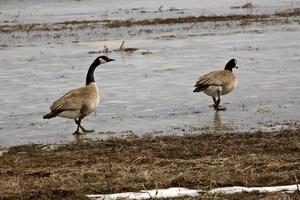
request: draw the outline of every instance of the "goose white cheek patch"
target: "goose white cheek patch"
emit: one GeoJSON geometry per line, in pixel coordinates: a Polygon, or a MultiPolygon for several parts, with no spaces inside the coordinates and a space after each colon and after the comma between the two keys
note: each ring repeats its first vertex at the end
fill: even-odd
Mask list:
{"type": "Polygon", "coordinates": [[[101,65],[102,64],[106,63],[108,62],[103,59],[101,57],[99,60],[101,65]]]}

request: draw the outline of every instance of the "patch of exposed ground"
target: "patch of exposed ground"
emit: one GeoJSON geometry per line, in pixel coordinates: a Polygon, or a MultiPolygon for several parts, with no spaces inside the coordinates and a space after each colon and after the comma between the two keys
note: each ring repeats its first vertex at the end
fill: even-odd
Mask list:
{"type": "Polygon", "coordinates": [[[289,10],[285,12],[279,12],[274,14],[254,15],[236,15],[214,16],[190,16],[174,18],[158,18],[141,20],[137,21],[129,20],[113,20],[109,21],[104,25],[109,28],[128,27],[137,25],[142,26],[154,25],[165,24],[173,24],[192,23],[215,22],[239,21],[242,25],[243,24],[254,22],[264,22],[272,20],[274,23],[275,21],[279,22],[282,20],[275,20],[275,17],[284,17],[282,18],[300,16],[300,9],[292,9],[294,10],[289,10]]]}
{"type": "Polygon", "coordinates": [[[269,22],[269,20],[272,24],[281,23],[287,23],[286,18],[292,17],[296,17],[300,16],[300,8],[296,8],[294,9],[290,9],[283,12],[279,12],[271,14],[255,15],[250,14],[246,15],[241,15],[207,16],[190,16],[171,18],[158,18],[139,20],[93,20],[71,21],[59,22],[51,24],[41,24],[37,23],[25,24],[6,24],[0,25],[0,33],[8,33],[22,31],[20,32],[39,31],[54,31],[80,29],[85,29],[89,28],[93,29],[101,27],[112,28],[139,26],[159,25],[172,24],[194,23],[215,22],[227,22],[229,21],[238,22],[242,25],[248,24],[254,22],[269,22]]]}
{"type": "MultiPolygon", "coordinates": [[[[0,156],[0,199],[86,199],[85,194],[110,193],[172,187],[184,187],[207,190],[211,188],[236,185],[243,186],[272,186],[299,183],[300,175],[300,129],[288,129],[269,133],[260,132],[252,133],[205,134],[197,135],[149,137],[138,138],[134,134],[125,139],[113,138],[106,140],[79,140],[75,143],[54,146],[33,144],[11,147],[0,156]]],[[[232,195],[214,195],[204,194],[197,199],[272,199],[276,198],[299,199],[300,195],[297,192],[293,194],[276,193],[272,194],[259,194],[255,193],[232,195]]]]}

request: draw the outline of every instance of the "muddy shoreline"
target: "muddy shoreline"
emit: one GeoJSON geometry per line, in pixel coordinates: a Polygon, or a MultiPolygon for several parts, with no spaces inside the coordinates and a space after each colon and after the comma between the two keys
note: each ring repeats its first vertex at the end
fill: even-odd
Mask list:
{"type": "MultiPolygon", "coordinates": [[[[211,188],[227,186],[272,186],[298,183],[300,176],[299,170],[300,166],[300,128],[265,133],[261,131],[253,133],[239,133],[211,134],[154,137],[150,136],[138,137],[132,133],[125,138],[112,138],[105,140],[79,140],[73,143],[58,145],[49,145],[34,144],[14,146],[2,151],[0,159],[0,199],[7,199],[86,199],[85,195],[89,194],[122,192],[129,191],[138,191],[144,189],[175,187],[186,187],[207,190],[211,188]]],[[[249,199],[278,198],[283,195],[292,199],[300,198],[298,193],[290,194],[259,194],[255,193],[234,195],[228,196],[203,194],[202,199],[249,199]]]]}
{"type": "Polygon", "coordinates": [[[92,29],[100,27],[109,28],[115,28],[137,26],[163,25],[180,24],[198,23],[215,22],[238,22],[242,25],[246,25],[253,22],[261,22],[266,23],[271,21],[274,26],[274,23],[289,23],[285,20],[290,17],[296,17],[300,16],[300,11],[299,7],[294,9],[290,9],[283,12],[278,12],[271,14],[262,14],[256,15],[252,14],[248,14],[236,15],[238,14],[230,15],[208,16],[185,16],[173,18],[158,18],[138,20],[134,20],[130,19],[126,20],[84,20],[80,21],[76,20],[60,22],[52,23],[54,24],[47,23],[39,24],[41,23],[22,24],[8,23],[0,26],[0,33],[26,32],[35,31],[59,31],[63,30],[84,29],[88,28],[92,29]]]}

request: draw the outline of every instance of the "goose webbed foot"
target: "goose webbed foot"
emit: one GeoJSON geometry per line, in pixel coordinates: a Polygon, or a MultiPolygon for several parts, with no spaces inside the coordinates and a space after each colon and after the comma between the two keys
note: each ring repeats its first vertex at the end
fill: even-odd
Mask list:
{"type": "Polygon", "coordinates": [[[93,129],[86,129],[80,125],[80,129],[85,133],[91,133],[96,131],[93,129]]]}
{"type": "Polygon", "coordinates": [[[81,135],[82,133],[78,130],[77,130],[72,134],[75,135],[81,135]]]}
{"type": "Polygon", "coordinates": [[[209,106],[210,107],[214,107],[215,109],[216,105],[218,105],[218,102],[216,98],[214,97],[212,97],[212,98],[214,102],[215,103],[209,106]]]}
{"type": "Polygon", "coordinates": [[[83,134],[79,131],[79,127],[81,129],[83,133],[88,133],[95,132],[95,130],[93,129],[89,130],[84,128],[80,123],[81,123],[81,119],[75,119],[75,123],[77,124],[77,128],[75,132],[74,131],[73,135],[79,134],[83,134]]]}
{"type": "MultiPolygon", "coordinates": [[[[80,135],[81,133],[79,130],[79,126],[77,126],[77,128],[75,132],[74,131],[73,135],[80,135]]],[[[76,120],[75,121],[77,124],[76,120]]]]}
{"type": "Polygon", "coordinates": [[[79,128],[83,131],[81,132],[78,130],[77,130],[72,134],[75,135],[82,135],[83,134],[95,132],[95,130],[94,129],[90,129],[89,131],[89,129],[85,129],[82,127],[79,128]]]}
{"type": "Polygon", "coordinates": [[[213,106],[216,111],[225,111],[226,109],[226,107],[219,106],[221,101],[220,94],[219,90],[218,92],[218,99],[217,99],[214,97],[212,97],[214,102],[214,106],[213,106]]]}
{"type": "Polygon", "coordinates": [[[226,107],[218,106],[214,106],[214,109],[217,111],[225,111],[227,108],[226,107]]]}
{"type": "Polygon", "coordinates": [[[221,102],[220,98],[215,102],[214,106],[213,106],[216,111],[225,111],[226,109],[226,107],[220,106],[220,100],[221,102]]]}

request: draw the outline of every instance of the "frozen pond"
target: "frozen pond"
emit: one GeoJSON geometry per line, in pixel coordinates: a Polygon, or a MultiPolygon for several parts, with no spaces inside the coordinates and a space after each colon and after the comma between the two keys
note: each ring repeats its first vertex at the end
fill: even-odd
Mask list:
{"type": "Polygon", "coordinates": [[[8,1],[2,0],[0,9],[1,13],[0,18],[0,22],[9,23],[51,23],[64,21],[77,20],[110,19],[117,19],[132,18],[139,19],[159,17],[189,16],[192,15],[207,15],[240,14],[252,13],[257,14],[267,13],[275,10],[279,11],[297,7],[300,3],[298,0],[279,0],[275,1],[269,0],[220,0],[216,1],[206,0],[201,0],[200,4],[198,0],[181,1],[167,0],[162,1],[160,0],[145,1],[147,0],[116,0],[112,1],[98,0],[80,0],[76,1],[70,0],[56,0],[50,1],[42,0],[37,2],[36,0],[28,0],[25,2],[18,0],[12,0],[8,1]],[[251,3],[255,6],[250,9],[232,9],[232,7],[241,6],[245,5],[247,3],[251,3]]]}
{"type": "MultiPolygon", "coordinates": [[[[254,24],[243,28],[234,25],[208,30],[197,24],[190,30],[186,30],[184,24],[165,27],[148,34],[130,35],[125,28],[109,30],[106,38],[99,38],[93,34],[89,37],[85,35],[65,36],[58,40],[45,36],[27,39],[25,33],[0,33],[0,89],[1,93],[0,130],[0,146],[5,146],[35,142],[57,142],[74,140],[72,134],[76,127],[74,121],[61,118],[55,118],[51,120],[43,120],[42,116],[48,112],[50,104],[68,90],[84,85],[86,73],[89,66],[98,55],[87,52],[102,50],[104,45],[111,49],[118,49],[124,39],[126,47],[135,47],[140,50],[131,53],[115,52],[106,55],[117,60],[98,67],[95,73],[95,78],[101,93],[101,101],[96,115],[92,115],[83,120],[82,124],[88,128],[94,128],[96,132],[85,136],[93,138],[125,135],[132,132],[138,135],[170,133],[192,133],[199,130],[220,131],[247,131],[299,122],[300,116],[300,77],[300,30],[299,21],[285,24],[269,25],[254,24]],[[238,86],[232,93],[222,98],[222,102],[228,109],[223,112],[216,112],[208,106],[212,104],[212,99],[204,94],[193,93],[193,85],[199,76],[212,70],[222,69],[230,58],[237,58],[239,68],[235,72],[238,78],[238,86]],[[13,34],[23,35],[13,43],[11,38],[13,34]],[[153,53],[145,55],[141,53],[148,50],[153,53]],[[123,36],[114,32],[124,32],[123,36]]],[[[41,19],[52,22],[88,18],[99,15],[103,12],[118,10],[121,4],[104,3],[97,11],[95,4],[104,2],[94,0],[89,7],[84,3],[88,1],[80,1],[67,13],[59,9],[50,16],[54,6],[61,3],[68,5],[68,1],[53,1],[45,11],[39,11],[36,16],[31,16],[32,8],[28,7],[22,8],[19,2],[7,2],[1,5],[0,21],[11,20],[13,15],[21,9],[18,23],[39,23],[41,19]]],[[[234,5],[244,5],[239,1],[221,1],[217,4],[206,2],[202,9],[206,12],[210,10],[214,13],[220,10],[225,13],[247,11],[229,9],[234,5]]],[[[279,1],[274,6],[268,1],[263,1],[256,12],[267,10],[283,10],[287,8],[300,6],[298,1],[279,1]]],[[[195,16],[200,9],[192,6],[195,2],[185,5],[179,2],[166,1],[164,8],[175,7],[195,16]]],[[[128,9],[143,7],[146,10],[159,9],[160,0],[150,4],[145,1],[133,1],[137,4],[126,4],[128,9]]],[[[121,18],[123,13],[109,12],[106,17],[121,18]]],[[[171,17],[179,14],[168,12],[166,16],[159,12],[157,17],[171,17]]],[[[136,13],[130,12],[127,17],[138,17],[136,13]]],[[[35,5],[44,6],[46,1],[35,5]]],[[[251,1],[255,6],[258,1],[251,1]]]]}

